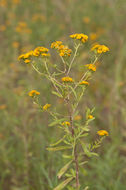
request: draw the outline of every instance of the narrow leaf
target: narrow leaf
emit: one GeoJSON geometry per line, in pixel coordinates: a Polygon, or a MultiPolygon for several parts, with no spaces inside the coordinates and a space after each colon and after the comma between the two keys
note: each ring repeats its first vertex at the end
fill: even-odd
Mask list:
{"type": "Polygon", "coordinates": [[[55,146],[62,142],[66,136],[65,134],[64,137],[55,143],[49,145],[51,146],[55,146]]]}
{"type": "Polygon", "coordinates": [[[65,119],[62,119],[54,121],[48,125],[51,127],[54,126],[58,124],[61,124],[64,120],[65,119]]]}
{"type": "Polygon", "coordinates": [[[71,161],[69,162],[62,168],[60,170],[57,175],[59,179],[60,179],[65,172],[66,172],[69,167],[69,165],[73,162],[71,161]]]}
{"type": "Polygon", "coordinates": [[[61,98],[62,98],[62,95],[55,91],[52,91],[52,95],[53,94],[61,98]]]}
{"type": "Polygon", "coordinates": [[[56,151],[68,149],[71,149],[71,147],[65,146],[61,146],[59,147],[50,147],[46,149],[49,151],[56,151]]]}
{"type": "Polygon", "coordinates": [[[67,179],[61,183],[61,184],[54,188],[54,190],[61,190],[74,178],[72,177],[71,177],[67,179]]]}

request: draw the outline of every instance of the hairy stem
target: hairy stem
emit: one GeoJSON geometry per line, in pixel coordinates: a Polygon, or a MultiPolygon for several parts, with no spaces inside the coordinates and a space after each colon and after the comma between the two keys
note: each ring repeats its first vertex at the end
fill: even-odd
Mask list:
{"type": "MultiPolygon", "coordinates": [[[[74,154],[75,169],[76,171],[76,189],[79,190],[79,169],[78,158],[77,149],[77,145],[75,144],[73,152],[74,154]]],[[[73,136],[74,138],[74,133],[73,118],[73,112],[72,111],[70,102],[69,98],[65,101],[67,101],[68,110],[70,121],[72,131],[71,129],[72,138],[73,136]]]]}

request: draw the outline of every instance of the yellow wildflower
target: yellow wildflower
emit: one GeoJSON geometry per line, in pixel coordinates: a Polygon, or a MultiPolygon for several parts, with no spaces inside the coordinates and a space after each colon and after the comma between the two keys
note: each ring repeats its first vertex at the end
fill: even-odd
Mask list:
{"type": "Polygon", "coordinates": [[[0,25],[0,31],[5,31],[6,30],[6,26],[4,25],[0,25]]]}
{"type": "Polygon", "coordinates": [[[60,48],[59,47],[62,43],[62,41],[55,41],[57,42],[53,42],[51,45],[51,48],[58,49],[56,48],[60,48]]]}
{"type": "Polygon", "coordinates": [[[107,136],[110,134],[105,130],[100,130],[96,132],[98,133],[97,134],[100,136],[105,136],[103,135],[107,136]]]}
{"type": "Polygon", "coordinates": [[[70,122],[66,121],[62,123],[63,126],[68,125],[66,126],[70,126],[70,122]]]}
{"type": "Polygon", "coordinates": [[[0,105],[0,110],[2,110],[6,109],[7,106],[5,104],[1,104],[3,105],[0,105]]]}
{"type": "Polygon", "coordinates": [[[22,54],[18,57],[18,60],[22,59],[26,59],[33,55],[33,51],[29,51],[28,53],[22,54]]]}
{"type": "Polygon", "coordinates": [[[28,63],[30,63],[30,61],[31,60],[27,59],[23,62],[28,63]]]}
{"type": "Polygon", "coordinates": [[[41,53],[42,57],[49,57],[51,55],[48,53],[42,53],[42,55],[41,53]]]}
{"type": "Polygon", "coordinates": [[[86,24],[88,24],[90,22],[90,18],[86,16],[83,18],[83,22],[86,24]]]}
{"type": "Polygon", "coordinates": [[[80,115],[76,115],[74,118],[75,121],[81,120],[82,118],[82,116],[80,115]]]}
{"type": "Polygon", "coordinates": [[[88,36],[84,34],[80,33],[82,34],[77,34],[79,33],[70,35],[70,38],[74,39],[79,40],[83,43],[84,43],[88,40],[88,36]]]}
{"type": "Polygon", "coordinates": [[[74,80],[70,77],[64,77],[60,80],[62,80],[62,82],[74,82],[74,80]]]}
{"type": "Polygon", "coordinates": [[[37,90],[33,90],[29,92],[28,95],[32,97],[36,95],[40,95],[40,92],[36,91],[37,90]]]}
{"type": "Polygon", "coordinates": [[[43,107],[44,112],[45,111],[48,110],[51,106],[51,104],[45,104],[43,107]]]}
{"type": "Polygon", "coordinates": [[[15,4],[19,4],[20,2],[20,0],[13,0],[12,2],[15,4]]]}
{"type": "Polygon", "coordinates": [[[98,38],[98,34],[96,33],[91,33],[89,37],[91,38],[89,39],[93,41],[96,40],[98,38]]]}
{"type": "Polygon", "coordinates": [[[15,42],[12,43],[12,45],[14,48],[18,48],[19,47],[19,43],[15,41],[15,42]]]}
{"type": "Polygon", "coordinates": [[[63,45],[62,42],[63,41],[55,41],[57,42],[53,42],[51,45],[51,48],[53,48],[57,50],[58,50],[60,56],[62,57],[66,56],[70,56],[72,51],[72,50],[68,48],[68,47],[63,45]]]}
{"type": "Polygon", "coordinates": [[[93,119],[95,117],[92,115],[88,115],[88,119],[93,119]]]}
{"type": "Polygon", "coordinates": [[[110,50],[109,49],[108,47],[104,45],[97,44],[95,45],[91,48],[91,51],[95,51],[95,49],[98,54],[104,53],[110,50]]]}
{"type": "Polygon", "coordinates": [[[89,70],[96,71],[96,66],[93,64],[89,64],[85,65],[89,70]]]}
{"type": "Polygon", "coordinates": [[[79,83],[81,84],[79,85],[89,85],[89,82],[85,81],[83,81],[79,83]]]}

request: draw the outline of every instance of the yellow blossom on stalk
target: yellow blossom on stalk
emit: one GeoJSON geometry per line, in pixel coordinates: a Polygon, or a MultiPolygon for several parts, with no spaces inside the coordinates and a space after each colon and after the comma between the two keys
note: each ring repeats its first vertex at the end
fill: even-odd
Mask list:
{"type": "Polygon", "coordinates": [[[19,43],[15,41],[15,42],[12,43],[12,45],[14,48],[18,48],[19,47],[19,43]]]}
{"type": "Polygon", "coordinates": [[[0,110],[2,110],[6,109],[7,106],[5,104],[1,104],[3,105],[0,105],[0,110]]]}
{"type": "Polygon", "coordinates": [[[56,41],[51,44],[51,48],[58,49],[59,47],[62,43],[62,41],[56,41]]]}
{"type": "Polygon", "coordinates": [[[6,7],[7,5],[7,1],[5,0],[1,0],[0,3],[1,8],[2,7],[6,7]]]}
{"type": "Polygon", "coordinates": [[[42,53],[42,55],[41,53],[42,57],[49,57],[51,55],[48,53],[42,53]]]}
{"type": "Polygon", "coordinates": [[[55,41],[57,42],[53,42],[51,45],[51,48],[58,50],[60,56],[62,57],[66,56],[70,56],[72,51],[72,50],[68,48],[68,47],[63,45],[62,42],[63,41],[55,41]]]}
{"type": "Polygon", "coordinates": [[[78,84],[82,85],[89,85],[89,82],[85,81],[83,81],[78,84]]]}
{"type": "Polygon", "coordinates": [[[11,1],[15,4],[19,4],[20,2],[20,0],[13,0],[11,1]]]}
{"type": "Polygon", "coordinates": [[[62,82],[74,82],[74,80],[70,77],[64,77],[60,80],[62,80],[62,82]]]}
{"type": "Polygon", "coordinates": [[[75,121],[81,120],[82,118],[82,116],[80,115],[76,115],[74,118],[75,121]]]}
{"type": "Polygon", "coordinates": [[[100,136],[108,136],[110,134],[105,130],[100,130],[96,132],[98,133],[97,134],[100,136]]]}
{"type": "Polygon", "coordinates": [[[40,92],[39,92],[35,90],[32,90],[27,94],[32,97],[36,95],[40,95],[40,92]]]}
{"type": "Polygon", "coordinates": [[[89,64],[85,65],[89,70],[96,71],[96,66],[93,64],[89,64]]]}
{"type": "Polygon", "coordinates": [[[95,117],[92,115],[88,115],[88,119],[93,119],[95,117]]]}
{"type": "Polygon", "coordinates": [[[0,25],[0,30],[1,32],[6,30],[6,26],[4,25],[0,25]]]}
{"type": "Polygon", "coordinates": [[[93,41],[97,39],[98,38],[98,34],[96,33],[91,33],[89,37],[91,41],[92,40],[93,41]]]}
{"type": "Polygon", "coordinates": [[[70,126],[70,122],[66,121],[62,123],[63,126],[68,125],[66,126],[70,126]]]}
{"type": "Polygon", "coordinates": [[[74,34],[70,35],[70,38],[74,39],[79,40],[83,43],[84,43],[88,40],[88,36],[82,33],[80,34],[76,33],[78,34],[74,34]]]}
{"type": "Polygon", "coordinates": [[[30,63],[30,61],[31,60],[27,59],[23,62],[28,63],[30,63]]]}
{"type": "Polygon", "coordinates": [[[44,112],[45,111],[48,110],[51,106],[51,104],[45,104],[43,107],[44,112]]]}
{"type": "Polygon", "coordinates": [[[109,49],[108,47],[104,45],[97,44],[95,45],[91,48],[91,51],[95,51],[95,49],[98,54],[104,53],[110,50],[109,49]]]}
{"type": "Polygon", "coordinates": [[[86,16],[83,18],[83,22],[86,24],[88,24],[90,22],[90,18],[86,16]]]}

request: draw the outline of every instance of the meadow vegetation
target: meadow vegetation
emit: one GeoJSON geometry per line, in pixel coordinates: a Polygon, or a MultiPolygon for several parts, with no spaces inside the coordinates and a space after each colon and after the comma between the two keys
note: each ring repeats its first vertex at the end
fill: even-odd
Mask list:
{"type": "MultiPolygon", "coordinates": [[[[42,60],[46,60],[51,72],[57,69],[58,75],[63,67],[64,53],[70,60],[74,55],[74,40],[75,36],[69,37],[72,34],[78,34],[83,33],[88,36],[88,40],[80,47],[75,60],[72,66],[72,70],[68,68],[67,72],[71,71],[70,76],[62,76],[57,79],[64,86],[68,82],[74,98],[77,96],[72,87],[77,84],[84,71],[88,71],[92,68],[90,64],[94,57],[95,52],[90,50],[93,45],[97,43],[102,44],[109,47],[109,51],[100,56],[91,70],[91,80],[82,80],[79,89],[86,89],[73,119],[77,126],[85,122],[87,107],[88,109],[87,119],[91,121],[88,126],[90,130],[87,143],[95,142],[98,137],[97,132],[103,129],[109,133],[109,136],[103,140],[102,145],[94,151],[95,156],[90,155],[90,150],[84,157],[84,165],[80,166],[80,170],[79,182],[81,185],[80,190],[88,189],[95,190],[126,190],[126,184],[125,178],[126,174],[126,163],[125,159],[126,151],[126,145],[125,141],[126,137],[126,112],[125,99],[126,86],[125,75],[126,45],[125,12],[126,4],[124,0],[102,0],[104,1],[92,0],[85,1],[81,0],[66,0],[62,1],[58,0],[0,0],[0,68],[0,190],[49,190],[53,189],[61,183],[66,178],[60,175],[59,180],[57,175],[61,168],[69,162],[69,159],[65,157],[62,151],[49,151],[50,145],[63,137],[61,128],[70,129],[71,123],[64,118],[55,124],[60,124],[60,128],[55,127],[49,114],[58,109],[59,113],[66,114],[66,110],[63,107],[64,103],[58,92],[53,92],[56,84],[49,74],[45,77],[36,71],[36,64],[41,64],[42,60]],[[36,55],[33,60],[28,59],[26,54],[31,51],[43,46],[48,48],[44,50],[41,60],[36,55]],[[57,52],[55,41],[61,41],[66,45],[70,48],[57,52]],[[20,57],[20,62],[18,58],[21,54],[27,57],[20,57]],[[54,50],[50,47],[50,43],[54,49],[54,50]],[[49,55],[47,49],[50,49],[49,55]],[[36,93],[36,98],[33,97],[36,93]]],[[[69,190],[75,188],[72,180],[69,185],[65,188],[69,190]]],[[[39,71],[47,73],[43,64],[39,71]]],[[[74,175],[73,169],[70,173],[74,175]]],[[[41,47],[38,51],[42,52],[41,47]]],[[[65,96],[69,95],[65,92],[65,96]]]]}

